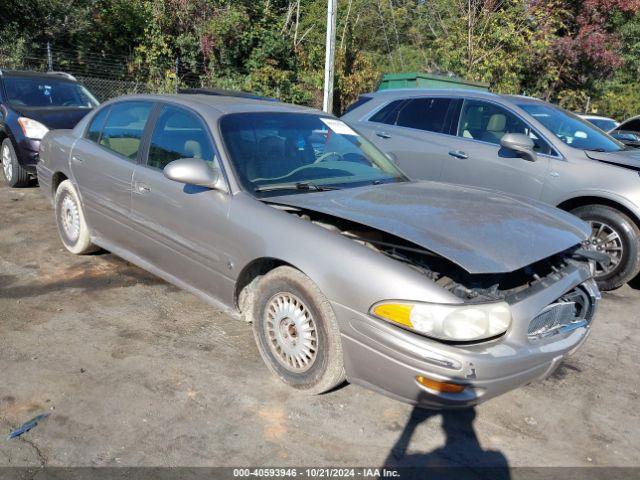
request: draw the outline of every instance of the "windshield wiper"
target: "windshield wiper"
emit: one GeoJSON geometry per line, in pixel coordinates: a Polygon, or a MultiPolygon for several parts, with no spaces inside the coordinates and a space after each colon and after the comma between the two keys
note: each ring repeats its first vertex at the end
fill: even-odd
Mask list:
{"type": "Polygon", "coordinates": [[[265,192],[283,190],[313,191],[324,191],[337,190],[340,188],[330,186],[318,185],[313,183],[307,182],[299,182],[292,184],[282,184],[268,185],[254,188],[254,192],[265,192]]]}

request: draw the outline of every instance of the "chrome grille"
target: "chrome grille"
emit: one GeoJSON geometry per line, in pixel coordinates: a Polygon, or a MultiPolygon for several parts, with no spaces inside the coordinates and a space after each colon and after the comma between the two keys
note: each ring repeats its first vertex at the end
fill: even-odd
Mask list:
{"type": "Polygon", "coordinates": [[[528,338],[533,339],[543,338],[557,333],[566,332],[588,325],[593,317],[594,307],[594,300],[587,292],[580,288],[578,288],[564,295],[555,302],[544,308],[530,323],[528,329],[528,338]]]}

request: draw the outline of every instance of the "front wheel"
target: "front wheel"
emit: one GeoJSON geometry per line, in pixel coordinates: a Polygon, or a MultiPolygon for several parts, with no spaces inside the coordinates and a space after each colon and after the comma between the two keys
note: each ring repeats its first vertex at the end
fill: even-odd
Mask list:
{"type": "Polygon", "coordinates": [[[265,275],[257,284],[249,314],[252,320],[255,339],[260,353],[268,368],[285,383],[292,387],[310,394],[319,394],[331,389],[345,380],[345,375],[340,334],[333,310],[326,298],[315,284],[301,272],[288,266],[283,266],[275,269],[265,275]]]}
{"type": "Polygon", "coordinates": [[[2,168],[5,179],[8,185],[14,188],[27,186],[29,183],[29,176],[26,170],[19,163],[14,147],[9,138],[4,138],[0,147],[0,156],[2,163],[2,168]]]}
{"type": "Polygon", "coordinates": [[[91,243],[89,229],[86,223],[79,197],[73,184],[70,180],[64,180],[58,187],[56,191],[54,200],[56,221],[60,237],[65,248],[72,253],[77,254],[85,254],[95,252],[99,248],[91,243]]]}
{"type": "Polygon", "coordinates": [[[574,209],[572,213],[590,224],[592,231],[588,248],[609,255],[610,264],[597,263],[594,277],[600,289],[604,291],[611,290],[618,288],[636,276],[640,271],[640,231],[635,223],[625,214],[611,207],[600,205],[588,205],[574,209]]]}

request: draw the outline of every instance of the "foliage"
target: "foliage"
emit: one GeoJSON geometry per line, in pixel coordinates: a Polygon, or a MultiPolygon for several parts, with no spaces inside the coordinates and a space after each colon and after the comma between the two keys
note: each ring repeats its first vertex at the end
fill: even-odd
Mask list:
{"type": "MultiPolygon", "coordinates": [[[[494,91],[534,95],[580,111],[588,105],[599,113],[622,117],[640,112],[640,94],[635,87],[640,68],[640,0],[338,0],[334,106],[340,112],[362,92],[374,89],[382,73],[406,71],[452,73],[468,79],[489,83],[494,91]]],[[[0,15],[0,62],[3,66],[39,68],[46,64],[45,45],[50,41],[57,66],[88,75],[107,75],[144,82],[151,90],[171,92],[182,86],[212,86],[248,90],[292,102],[321,106],[326,30],[326,0],[73,0],[29,0],[29,8],[20,0],[4,0],[0,15]]]]}

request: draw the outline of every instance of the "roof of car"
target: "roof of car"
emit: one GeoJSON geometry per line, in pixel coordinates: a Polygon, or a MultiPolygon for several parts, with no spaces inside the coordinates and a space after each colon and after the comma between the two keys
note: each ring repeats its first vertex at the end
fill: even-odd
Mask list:
{"type": "Polygon", "coordinates": [[[212,87],[207,87],[203,88],[180,88],[177,93],[182,94],[199,94],[219,96],[225,96],[256,99],[258,100],[279,101],[278,99],[243,91],[237,91],[212,87]]]}
{"type": "Polygon", "coordinates": [[[398,89],[388,89],[362,94],[365,96],[374,97],[391,96],[414,95],[422,96],[423,95],[470,95],[493,98],[501,96],[500,95],[487,91],[475,89],[437,89],[427,88],[400,88],[398,89]]]}
{"type": "Polygon", "coordinates": [[[132,95],[113,99],[113,101],[128,100],[141,100],[164,101],[182,104],[193,108],[197,110],[203,107],[215,110],[220,114],[237,113],[266,112],[290,112],[323,114],[324,112],[307,107],[278,102],[231,96],[196,94],[159,94],[155,95],[132,95]]]}
{"type": "Polygon", "coordinates": [[[609,120],[616,121],[612,118],[603,116],[587,114],[579,114],[580,117],[586,119],[596,119],[609,120]]]}
{"type": "Polygon", "coordinates": [[[538,98],[521,95],[505,94],[499,96],[512,102],[522,104],[541,104],[539,103],[549,104],[546,101],[538,98]]]}
{"type": "Polygon", "coordinates": [[[623,126],[629,122],[634,121],[640,119],[640,115],[635,115],[637,116],[630,117],[620,122],[619,128],[623,126]]]}
{"type": "Polygon", "coordinates": [[[522,103],[547,103],[540,99],[519,95],[501,94],[475,89],[448,89],[404,88],[402,89],[389,89],[363,94],[365,96],[376,98],[376,97],[395,96],[403,97],[408,95],[417,96],[427,96],[431,95],[444,96],[464,96],[477,98],[498,99],[502,99],[513,102],[522,103]]]}
{"type": "Polygon", "coordinates": [[[60,72],[56,71],[52,72],[25,71],[17,70],[8,70],[0,69],[0,77],[4,76],[9,77],[21,77],[44,78],[55,78],[63,81],[76,82],[78,81],[75,78],[69,74],[65,72],[60,72]]]}

